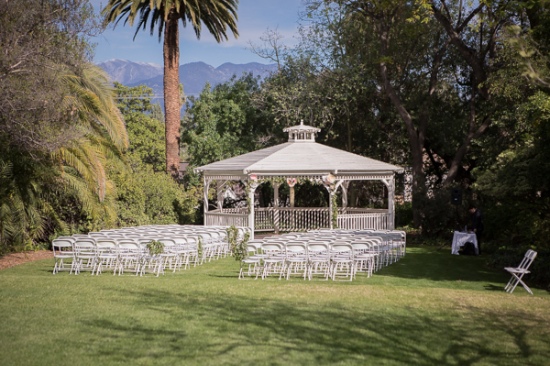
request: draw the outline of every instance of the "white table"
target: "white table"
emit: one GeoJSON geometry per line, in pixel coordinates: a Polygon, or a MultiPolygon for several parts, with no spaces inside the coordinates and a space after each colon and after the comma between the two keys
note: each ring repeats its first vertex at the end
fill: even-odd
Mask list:
{"type": "Polygon", "coordinates": [[[459,249],[467,242],[472,242],[475,247],[476,255],[480,254],[479,253],[477,238],[476,234],[472,232],[466,232],[454,231],[453,239],[452,244],[452,254],[459,255],[459,249]]]}

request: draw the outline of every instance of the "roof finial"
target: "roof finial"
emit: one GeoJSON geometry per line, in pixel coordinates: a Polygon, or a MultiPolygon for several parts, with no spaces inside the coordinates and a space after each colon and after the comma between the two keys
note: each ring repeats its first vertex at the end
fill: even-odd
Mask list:
{"type": "Polygon", "coordinates": [[[302,127],[303,125],[303,119],[301,119],[300,124],[302,127]]]}

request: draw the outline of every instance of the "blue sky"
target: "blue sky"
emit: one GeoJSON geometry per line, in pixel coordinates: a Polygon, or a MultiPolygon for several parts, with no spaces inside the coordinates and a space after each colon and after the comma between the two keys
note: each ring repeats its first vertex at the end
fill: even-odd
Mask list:
{"type": "MultiPolygon", "coordinates": [[[[202,61],[215,67],[227,62],[239,64],[251,62],[270,63],[272,62],[261,58],[251,52],[249,43],[261,44],[260,37],[264,35],[267,29],[276,30],[284,37],[281,42],[289,47],[297,42],[299,12],[305,9],[301,0],[239,0],[238,13],[238,29],[240,36],[236,40],[230,32],[229,40],[218,44],[209,34],[207,29],[203,28],[201,39],[197,40],[194,31],[189,27],[184,28],[180,27],[180,64],[198,61],[202,61]]],[[[148,30],[140,30],[134,41],[135,26],[124,25],[122,20],[113,31],[112,25],[103,33],[91,40],[96,44],[94,62],[98,63],[111,59],[125,59],[137,62],[148,62],[162,65],[162,42],[158,41],[157,32],[152,37],[148,30]]],[[[108,0],[90,0],[97,11],[106,4],[108,0]]]]}

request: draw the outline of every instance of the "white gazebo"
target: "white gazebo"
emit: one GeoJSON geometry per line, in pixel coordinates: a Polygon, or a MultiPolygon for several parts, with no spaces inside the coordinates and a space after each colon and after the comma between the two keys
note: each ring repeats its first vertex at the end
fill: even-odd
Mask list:
{"type": "Polygon", "coordinates": [[[365,229],[394,229],[394,217],[395,173],[403,173],[403,168],[324,145],[315,142],[315,136],[321,129],[301,124],[283,129],[290,134],[288,142],[220,161],[196,168],[195,171],[203,174],[204,184],[204,222],[205,226],[223,225],[248,226],[254,231],[293,231],[326,228],[365,229]],[[347,207],[347,192],[350,181],[381,181],[387,188],[387,209],[358,208],[347,207]],[[294,185],[307,180],[324,186],[329,194],[328,207],[310,208],[294,208],[294,185]],[[247,208],[223,208],[223,196],[233,181],[241,181],[246,188],[247,200],[247,208]],[[271,182],[274,190],[273,207],[255,208],[255,192],[258,186],[265,182],[271,182]],[[280,207],[279,196],[279,186],[286,183],[290,188],[290,207],[280,207]],[[209,210],[208,193],[213,182],[216,184],[218,202],[216,210],[209,210]],[[342,207],[337,207],[336,194],[340,188],[342,195],[342,207]]]}

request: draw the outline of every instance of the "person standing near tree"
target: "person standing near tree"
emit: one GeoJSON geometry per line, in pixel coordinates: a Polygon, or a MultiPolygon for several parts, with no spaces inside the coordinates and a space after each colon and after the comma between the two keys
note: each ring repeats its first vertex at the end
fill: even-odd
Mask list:
{"type": "Polygon", "coordinates": [[[483,220],[483,216],[481,210],[474,205],[469,205],[469,212],[471,216],[471,221],[470,230],[476,234],[478,245],[478,254],[481,254],[481,239],[484,229],[483,220]]]}

